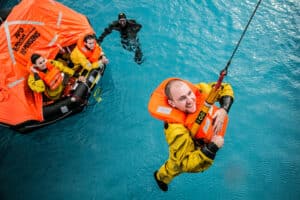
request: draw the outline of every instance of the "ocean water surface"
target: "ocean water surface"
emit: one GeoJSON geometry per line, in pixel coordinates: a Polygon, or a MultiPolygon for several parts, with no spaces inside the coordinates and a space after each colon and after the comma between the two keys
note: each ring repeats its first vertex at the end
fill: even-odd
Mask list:
{"type": "MultiPolygon", "coordinates": [[[[102,47],[110,61],[100,85],[102,102],[98,103],[91,97],[91,104],[83,112],[26,135],[21,134],[0,126],[0,200],[31,199],[79,199],[178,199],[182,200],[197,199],[232,199],[245,200],[268,199],[276,200],[287,199],[300,199],[300,133],[299,128],[300,110],[300,4],[299,0],[263,0],[231,64],[224,81],[232,84],[235,92],[235,101],[229,114],[230,120],[225,139],[225,145],[218,153],[213,166],[203,173],[180,175],[170,184],[168,193],[161,192],[153,179],[153,172],[161,166],[168,157],[168,148],[164,138],[162,122],[151,117],[146,109],[151,93],[161,81],[169,77],[179,77],[195,83],[217,81],[220,70],[224,68],[254,9],[257,1],[194,0],[188,1],[178,0],[152,1],[91,0],[87,1],[58,0],[63,4],[88,16],[97,34],[101,34],[103,30],[111,21],[116,20],[119,12],[125,12],[128,18],[135,19],[144,26],[138,34],[145,59],[144,64],[138,65],[133,61],[133,53],[122,49],[118,32],[114,32],[105,38],[102,47]]],[[[12,6],[18,1],[1,1],[1,8],[12,6]]]]}

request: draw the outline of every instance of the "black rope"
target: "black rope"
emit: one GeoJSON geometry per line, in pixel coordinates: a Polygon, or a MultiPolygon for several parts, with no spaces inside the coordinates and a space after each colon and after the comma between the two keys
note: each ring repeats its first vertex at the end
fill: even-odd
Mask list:
{"type": "Polygon", "coordinates": [[[249,20],[239,40],[232,54],[225,67],[221,72],[221,74],[222,74],[226,75],[227,73],[228,68],[231,63],[231,61],[235,54],[245,34],[252,20],[252,19],[254,16],[262,0],[259,0],[249,20]]]}

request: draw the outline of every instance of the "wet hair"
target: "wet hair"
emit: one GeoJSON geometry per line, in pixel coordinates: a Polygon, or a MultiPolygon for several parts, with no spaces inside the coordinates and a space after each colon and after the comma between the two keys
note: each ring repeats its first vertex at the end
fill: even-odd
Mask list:
{"type": "Polygon", "coordinates": [[[92,39],[96,39],[96,38],[95,34],[89,34],[85,35],[85,36],[83,40],[84,42],[88,42],[86,41],[92,39]]]}
{"type": "Polygon", "coordinates": [[[32,64],[36,64],[36,60],[40,58],[42,56],[40,54],[34,53],[31,55],[31,60],[32,64]]]}
{"type": "Polygon", "coordinates": [[[166,84],[165,89],[165,94],[167,97],[167,99],[172,100],[173,100],[173,98],[171,94],[171,87],[175,84],[173,83],[183,82],[179,79],[173,79],[171,80],[166,84]]]}
{"type": "Polygon", "coordinates": [[[119,20],[123,18],[127,19],[126,18],[126,17],[125,13],[121,12],[123,13],[119,13],[118,18],[119,20]]]}

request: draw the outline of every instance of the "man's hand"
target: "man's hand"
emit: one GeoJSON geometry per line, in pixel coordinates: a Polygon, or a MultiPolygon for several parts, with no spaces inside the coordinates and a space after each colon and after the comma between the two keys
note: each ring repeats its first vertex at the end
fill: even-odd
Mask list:
{"type": "Polygon", "coordinates": [[[36,70],[33,66],[30,68],[33,73],[38,73],[38,72],[37,68],[36,70]]]}
{"type": "Polygon", "coordinates": [[[216,111],[216,112],[213,116],[213,126],[214,134],[216,135],[221,131],[225,118],[227,115],[227,113],[225,109],[221,108],[216,111]]]}
{"type": "Polygon", "coordinates": [[[215,143],[218,147],[219,148],[221,148],[223,146],[224,142],[224,138],[223,137],[218,135],[214,135],[212,138],[211,142],[215,143]]]}
{"type": "Polygon", "coordinates": [[[84,76],[80,76],[79,75],[78,80],[82,82],[86,82],[86,78],[84,76]]]}
{"type": "Polygon", "coordinates": [[[107,56],[103,55],[101,61],[103,64],[108,64],[109,62],[109,60],[105,57],[107,56]]]}

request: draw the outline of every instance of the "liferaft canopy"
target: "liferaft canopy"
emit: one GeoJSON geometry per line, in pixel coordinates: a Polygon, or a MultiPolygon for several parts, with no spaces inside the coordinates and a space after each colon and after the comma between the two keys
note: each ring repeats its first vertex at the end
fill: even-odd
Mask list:
{"type": "Polygon", "coordinates": [[[28,66],[30,65],[30,58],[32,53],[38,53],[51,59],[55,58],[61,47],[65,47],[76,43],[79,38],[84,34],[94,32],[85,16],[53,0],[22,0],[19,4],[14,7],[4,23],[0,25],[0,123],[10,125],[16,125],[31,120],[43,121],[42,106],[42,99],[41,94],[32,93],[27,84],[27,78],[29,74],[28,66]]]}

